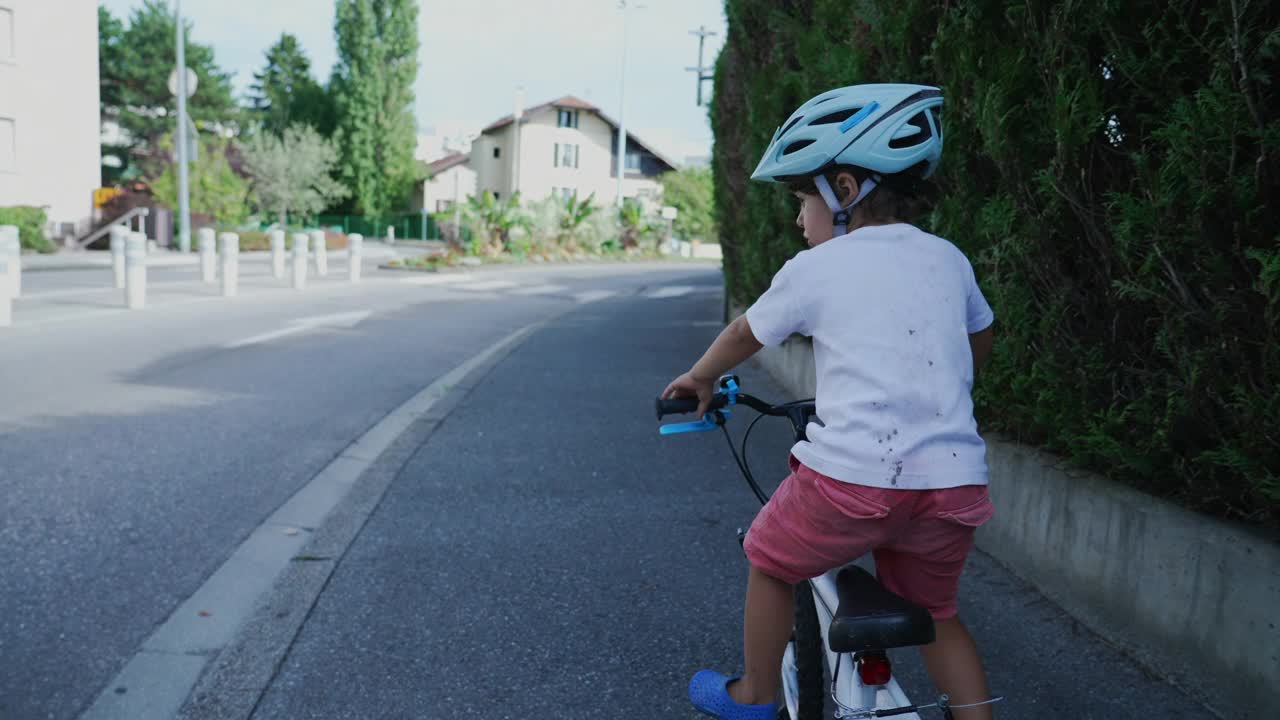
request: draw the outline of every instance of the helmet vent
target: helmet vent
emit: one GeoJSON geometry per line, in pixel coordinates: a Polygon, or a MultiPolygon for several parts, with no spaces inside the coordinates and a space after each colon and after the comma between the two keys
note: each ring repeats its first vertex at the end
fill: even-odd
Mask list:
{"type": "Polygon", "coordinates": [[[788,123],[786,125],[781,131],[779,136],[784,135],[788,132],[803,119],[803,116],[797,116],[788,123]]]}
{"type": "Polygon", "coordinates": [[[932,136],[931,127],[923,112],[915,114],[906,124],[918,128],[919,132],[915,132],[907,136],[891,139],[888,146],[893,149],[898,149],[912,147],[927,142],[932,136]]]}
{"type": "Polygon", "coordinates": [[[802,139],[789,144],[783,151],[782,155],[785,156],[792,154],[814,143],[814,139],[802,139]]]}
{"type": "Polygon", "coordinates": [[[826,115],[810,123],[811,126],[833,124],[842,122],[855,114],[861,110],[861,108],[851,108],[851,109],[840,111],[826,115]]]}

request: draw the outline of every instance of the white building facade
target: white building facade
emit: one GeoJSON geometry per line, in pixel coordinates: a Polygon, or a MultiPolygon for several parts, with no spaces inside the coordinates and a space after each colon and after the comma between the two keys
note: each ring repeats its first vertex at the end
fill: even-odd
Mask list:
{"type": "MultiPolygon", "coordinates": [[[[518,190],[524,201],[535,201],[554,196],[564,197],[576,193],[582,199],[593,193],[597,204],[613,204],[617,193],[616,164],[617,125],[597,108],[571,95],[526,110],[518,124],[509,116],[486,127],[472,144],[470,166],[476,177],[476,190],[494,192],[500,199],[509,197],[518,190]]],[[[673,164],[629,133],[627,148],[627,166],[623,181],[623,196],[654,204],[662,191],[656,177],[675,168],[673,164]]]]}
{"type": "Polygon", "coordinates": [[[93,191],[101,185],[101,162],[98,37],[98,9],[96,0],[0,0],[0,207],[24,205],[44,208],[54,228],[53,238],[59,238],[66,229],[77,234],[86,230],[90,222],[93,206],[93,191]]]}
{"type": "Polygon", "coordinates": [[[455,153],[444,157],[430,164],[431,177],[420,185],[420,191],[415,197],[411,208],[415,213],[424,209],[428,212],[444,212],[461,203],[476,193],[477,183],[477,176],[470,166],[470,154],[455,153]]]}

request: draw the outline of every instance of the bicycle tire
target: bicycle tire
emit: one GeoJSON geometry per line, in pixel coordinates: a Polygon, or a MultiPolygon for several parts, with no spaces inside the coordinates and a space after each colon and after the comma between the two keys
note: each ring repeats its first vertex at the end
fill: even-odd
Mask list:
{"type": "Polygon", "coordinates": [[[795,589],[795,606],[794,637],[797,687],[798,691],[798,717],[790,718],[788,709],[784,706],[780,709],[778,720],[823,720],[825,708],[824,644],[814,598],[809,582],[800,582],[795,589]]]}

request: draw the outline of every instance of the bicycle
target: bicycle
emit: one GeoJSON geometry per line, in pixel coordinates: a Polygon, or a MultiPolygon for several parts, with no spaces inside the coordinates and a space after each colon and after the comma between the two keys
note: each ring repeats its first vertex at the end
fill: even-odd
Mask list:
{"type": "MultiPolygon", "coordinates": [[[[781,671],[784,701],[777,720],[822,720],[825,711],[824,664],[831,674],[830,696],[835,704],[835,718],[878,718],[895,716],[910,720],[919,720],[919,710],[938,709],[946,720],[955,720],[949,698],[944,694],[933,704],[913,705],[894,677],[886,650],[932,643],[936,637],[931,613],[885,588],[867,571],[851,563],[796,586],[794,632],[784,654],[781,671]]],[[[790,419],[797,443],[805,439],[808,423],[817,419],[815,402],[807,399],[776,406],[740,391],[739,377],[725,375],[707,413],[700,421],[660,426],[662,435],[723,430],[739,469],[762,505],[768,501],[746,462],[746,446],[756,422],[767,416],[790,419]],[[730,406],[746,405],[760,414],[745,433],[740,454],[726,428],[730,406]]],[[[697,411],[697,398],[657,399],[657,418],[697,411]]],[[[744,541],[745,531],[738,529],[739,544],[744,541]]]]}

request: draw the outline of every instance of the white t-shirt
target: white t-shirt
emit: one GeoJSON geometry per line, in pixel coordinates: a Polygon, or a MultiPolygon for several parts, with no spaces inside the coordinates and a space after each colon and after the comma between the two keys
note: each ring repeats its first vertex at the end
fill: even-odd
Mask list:
{"type": "Polygon", "coordinates": [[[977,430],[971,394],[974,372],[968,335],[990,327],[994,315],[978,287],[969,259],[951,243],[908,224],[863,227],[798,254],[777,273],[769,290],[745,313],[755,337],[766,346],[775,346],[794,333],[812,336],[817,372],[817,410],[820,421],[807,426],[808,441],[795,445],[793,454],[808,467],[840,481],[869,486],[902,489],[932,489],[987,483],[985,444],[977,430]]]}

